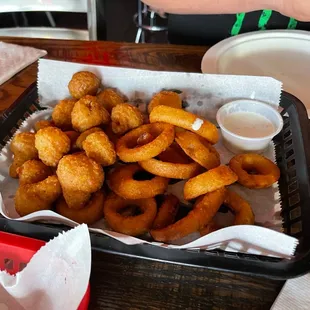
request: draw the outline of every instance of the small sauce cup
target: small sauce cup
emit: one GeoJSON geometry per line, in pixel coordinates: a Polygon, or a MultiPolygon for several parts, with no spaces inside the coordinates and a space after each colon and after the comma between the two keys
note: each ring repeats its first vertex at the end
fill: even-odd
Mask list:
{"type": "MultiPolygon", "coordinates": [[[[221,130],[224,145],[227,149],[236,154],[245,153],[260,153],[264,152],[270,143],[274,136],[275,136],[283,129],[283,119],[280,113],[272,106],[262,102],[254,100],[236,100],[222,106],[217,113],[216,118],[221,130]],[[265,136],[253,137],[244,136],[227,129],[225,126],[225,118],[232,114],[239,112],[248,112],[260,115],[272,123],[274,130],[271,134],[265,136]]],[[[255,122],[255,117],[252,121],[255,122]]]]}

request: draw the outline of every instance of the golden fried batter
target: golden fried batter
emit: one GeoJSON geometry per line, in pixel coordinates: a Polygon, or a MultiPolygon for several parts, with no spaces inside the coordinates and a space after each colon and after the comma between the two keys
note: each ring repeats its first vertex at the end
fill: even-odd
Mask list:
{"type": "Polygon", "coordinates": [[[57,176],[53,175],[55,176],[50,176],[44,180],[40,182],[32,184],[25,184],[20,186],[17,191],[14,199],[15,201],[15,207],[17,212],[20,216],[24,216],[36,211],[45,210],[51,209],[53,204],[58,198],[61,194],[61,187],[59,182],[57,176]]]}
{"type": "Polygon", "coordinates": [[[189,200],[196,198],[207,193],[213,192],[219,189],[232,184],[238,180],[238,177],[228,166],[222,165],[210,170],[209,170],[194,177],[190,179],[185,183],[183,191],[184,195],[184,199],[189,200]]]}
{"type": "Polygon", "coordinates": [[[22,164],[31,159],[35,159],[38,158],[38,152],[35,146],[35,134],[33,133],[28,132],[26,133],[20,133],[15,135],[10,145],[11,150],[14,155],[13,161],[10,167],[9,172],[10,176],[17,179],[18,175],[16,169],[22,165],[22,164]]]}
{"type": "Polygon", "coordinates": [[[85,206],[88,202],[90,200],[91,196],[92,193],[87,191],[73,190],[65,188],[63,188],[63,195],[68,207],[74,210],[79,210],[85,206]]]}
{"type": "Polygon", "coordinates": [[[149,231],[156,216],[157,210],[156,202],[154,198],[141,199],[135,200],[130,200],[124,199],[111,192],[107,198],[104,204],[104,212],[105,218],[109,225],[114,231],[133,236],[138,236],[143,234],[149,231]],[[127,209],[131,205],[137,206],[141,213],[141,214],[133,216],[127,216],[122,213],[122,211],[127,209]]]}
{"type": "Polygon", "coordinates": [[[94,127],[92,128],[87,130],[80,134],[76,141],[76,144],[79,149],[83,149],[83,146],[82,145],[87,136],[95,132],[102,131],[102,129],[98,127],[94,127]]]}
{"type": "Polygon", "coordinates": [[[69,137],[70,141],[70,151],[73,152],[78,150],[78,146],[77,146],[76,142],[79,136],[79,133],[75,131],[71,130],[73,131],[65,131],[64,133],[69,137]]]}
{"type": "Polygon", "coordinates": [[[236,155],[231,159],[229,163],[229,167],[238,175],[238,183],[248,188],[254,188],[256,189],[267,188],[271,186],[280,179],[280,170],[278,166],[267,158],[261,155],[252,153],[246,154],[240,154],[236,155]],[[255,170],[256,174],[248,173],[255,170]]]}
{"type": "Polygon", "coordinates": [[[74,106],[71,114],[72,120],[72,124],[74,129],[80,132],[83,132],[90,128],[104,124],[107,124],[110,120],[110,116],[106,109],[97,101],[96,97],[87,95],[79,100],[74,106]]]}
{"type": "Polygon", "coordinates": [[[68,218],[80,224],[84,223],[89,225],[93,224],[99,220],[103,217],[103,209],[105,198],[104,193],[100,190],[93,194],[91,198],[83,208],[79,210],[75,210],[69,207],[63,197],[57,202],[56,207],[56,212],[63,216],[68,218]]]}
{"type": "Polygon", "coordinates": [[[45,165],[45,164],[38,160],[28,160],[20,167],[17,170],[20,185],[36,183],[42,181],[52,174],[52,172],[51,168],[45,165]]]}
{"type": "Polygon", "coordinates": [[[104,178],[104,172],[101,166],[95,161],[87,157],[85,153],[80,152],[71,155],[67,155],[62,158],[59,163],[56,172],[62,187],[64,197],[69,207],[72,208],[78,209],[84,206],[91,194],[99,190],[103,184],[104,178]]]}
{"type": "Polygon", "coordinates": [[[55,127],[55,125],[53,121],[47,120],[41,120],[37,122],[36,122],[34,127],[36,132],[40,130],[41,129],[48,127],[55,127]]]}
{"type": "Polygon", "coordinates": [[[148,111],[150,114],[153,108],[159,105],[163,105],[168,106],[175,108],[182,109],[182,101],[180,97],[176,92],[170,91],[162,91],[154,95],[148,106],[148,111]]]}
{"type": "Polygon", "coordinates": [[[91,134],[87,136],[85,140],[82,144],[83,148],[85,151],[88,157],[93,159],[94,160],[98,163],[104,166],[109,166],[115,163],[116,159],[116,154],[115,149],[113,144],[109,139],[107,135],[102,131],[98,132],[96,132],[91,134]]]}
{"type": "Polygon", "coordinates": [[[184,131],[176,133],[175,140],[185,153],[196,162],[207,169],[212,169],[218,167],[220,164],[220,155],[213,146],[204,139],[196,134],[189,131],[184,130],[184,131]]]}
{"type": "Polygon", "coordinates": [[[58,104],[55,107],[52,113],[52,118],[56,126],[62,129],[63,130],[70,130],[72,127],[71,114],[74,106],[77,101],[76,99],[63,99],[65,100],[60,100],[58,104]]]}
{"type": "Polygon", "coordinates": [[[91,72],[85,71],[81,71],[74,74],[68,85],[68,88],[70,93],[74,98],[79,99],[86,95],[96,95],[97,92],[100,85],[100,80],[96,75],[91,72]]]}
{"type": "Polygon", "coordinates": [[[129,104],[123,103],[119,104],[113,108],[111,113],[112,127],[113,132],[117,134],[123,134],[130,130],[140,126],[143,124],[143,116],[139,109],[129,104]]]}
{"type": "Polygon", "coordinates": [[[109,182],[109,186],[113,192],[125,199],[138,199],[154,197],[158,195],[162,194],[166,191],[169,181],[169,179],[159,176],[155,176],[150,179],[135,179],[135,175],[140,172],[144,171],[138,164],[134,163],[129,165],[121,165],[115,169],[109,174],[108,178],[109,182]]]}
{"type": "Polygon", "coordinates": [[[110,88],[106,88],[97,95],[97,99],[99,103],[101,103],[104,108],[109,112],[116,106],[121,103],[124,103],[124,98],[120,95],[114,90],[110,88]]]}
{"type": "Polygon", "coordinates": [[[70,151],[70,147],[71,143],[69,137],[63,132],[59,128],[53,127],[48,127],[38,131],[35,136],[35,146],[38,151],[39,157],[42,161],[42,162],[48,166],[56,167],[59,161],[64,155],[70,151]]]}
{"type": "Polygon", "coordinates": [[[120,135],[115,134],[112,129],[112,124],[110,121],[110,123],[104,126],[103,129],[103,130],[107,136],[108,136],[110,141],[115,145],[116,144],[118,140],[120,135]]]}

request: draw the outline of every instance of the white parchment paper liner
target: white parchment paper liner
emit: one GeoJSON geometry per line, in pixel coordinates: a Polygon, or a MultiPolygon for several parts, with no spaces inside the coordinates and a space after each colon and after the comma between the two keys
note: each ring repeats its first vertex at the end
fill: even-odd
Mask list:
{"type": "Polygon", "coordinates": [[[26,267],[20,272],[13,276],[4,271],[0,271],[0,309],[29,310],[56,310],[61,309],[72,310],[76,310],[85,294],[89,281],[91,266],[91,250],[90,239],[87,225],[83,224],[60,235],[52,240],[42,247],[32,258],[26,267]]]}
{"type": "MultiPolygon", "coordinates": [[[[187,104],[186,109],[199,115],[214,120],[217,109],[225,103],[233,99],[248,98],[260,100],[278,107],[282,84],[274,79],[265,77],[225,76],[219,75],[205,75],[192,73],[160,72],[68,63],[42,59],[39,63],[39,71],[38,84],[40,104],[52,108],[58,100],[69,96],[67,85],[73,73],[82,70],[92,71],[102,78],[104,85],[117,88],[134,104],[139,103],[140,107],[145,106],[153,94],[164,88],[181,90],[183,99],[187,104]]],[[[165,245],[154,242],[152,244],[168,247],[179,248],[197,248],[209,249],[220,248],[225,250],[281,257],[293,256],[299,240],[281,233],[282,219],[280,215],[280,195],[276,183],[272,188],[259,190],[247,189],[236,184],[230,187],[250,202],[255,214],[257,226],[238,226],[228,227],[198,239],[199,235],[195,234],[183,239],[172,245],[165,245]]],[[[42,220],[62,223],[72,226],[78,224],[51,211],[40,211],[21,218],[15,211],[13,199],[19,183],[8,176],[8,167],[11,161],[12,155],[7,144],[3,150],[0,159],[0,174],[2,178],[0,185],[2,197],[2,203],[0,200],[0,211],[2,215],[8,218],[25,221],[35,221],[42,220]]],[[[90,230],[108,235],[126,244],[148,243],[148,241],[110,231],[103,219],[93,226],[90,230]]],[[[37,120],[50,117],[51,111],[36,112],[26,120],[19,129],[23,131],[31,130],[37,120]]],[[[220,154],[222,163],[227,164],[233,155],[219,142],[216,147],[220,154]]],[[[175,194],[182,200],[182,190],[184,181],[169,186],[168,191],[175,194]]],[[[232,215],[219,213],[215,216],[219,223],[228,225],[232,220],[232,215]]],[[[275,155],[272,143],[264,155],[274,161],[275,155]]]]}

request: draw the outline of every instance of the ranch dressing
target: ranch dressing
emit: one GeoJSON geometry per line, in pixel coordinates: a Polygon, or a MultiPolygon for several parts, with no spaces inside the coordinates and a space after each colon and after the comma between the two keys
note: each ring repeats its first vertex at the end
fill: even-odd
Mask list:
{"type": "Polygon", "coordinates": [[[265,117],[259,114],[252,112],[236,112],[226,116],[223,121],[223,126],[231,132],[240,136],[251,138],[260,138],[268,136],[275,132],[275,128],[271,121],[270,121],[265,117]]]}

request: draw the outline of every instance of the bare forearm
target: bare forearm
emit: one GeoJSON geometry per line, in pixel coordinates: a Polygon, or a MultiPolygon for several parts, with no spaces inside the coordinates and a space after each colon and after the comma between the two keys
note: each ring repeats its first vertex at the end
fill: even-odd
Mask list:
{"type": "Polygon", "coordinates": [[[164,10],[168,13],[185,14],[219,14],[234,13],[251,11],[263,9],[275,9],[276,5],[278,4],[279,0],[216,0],[144,0],[142,1],[156,8],[164,10]]]}
{"type": "Polygon", "coordinates": [[[310,0],[142,0],[147,4],[164,11],[168,13],[183,14],[225,14],[246,12],[264,9],[270,9],[278,11],[285,15],[287,15],[303,21],[310,21],[310,0]]]}

